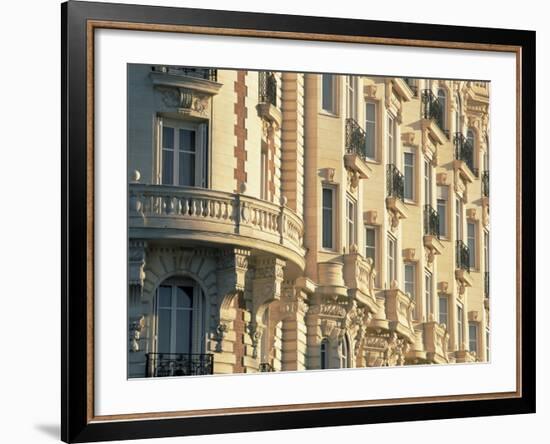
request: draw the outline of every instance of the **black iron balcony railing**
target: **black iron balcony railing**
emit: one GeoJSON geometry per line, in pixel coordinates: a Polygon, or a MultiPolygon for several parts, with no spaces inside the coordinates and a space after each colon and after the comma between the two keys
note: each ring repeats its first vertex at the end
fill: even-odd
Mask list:
{"type": "Polygon", "coordinates": [[[146,377],[188,376],[193,375],[208,375],[213,374],[213,354],[158,353],[146,353],[146,377]]]}
{"type": "Polygon", "coordinates": [[[439,240],[440,234],[439,230],[440,226],[439,214],[431,205],[427,204],[424,207],[424,235],[435,235],[439,240]]]}
{"type": "Polygon", "coordinates": [[[478,171],[474,167],[473,159],[474,159],[473,147],[470,141],[461,133],[458,132],[454,134],[453,141],[455,149],[455,159],[464,161],[474,174],[478,171]]]}
{"type": "Polygon", "coordinates": [[[277,81],[274,74],[272,72],[260,71],[259,74],[259,103],[269,103],[276,107],[277,105],[277,81]]]}
{"type": "Polygon", "coordinates": [[[485,197],[489,197],[489,172],[490,171],[486,170],[482,173],[481,181],[482,187],[482,195],[485,197]]]}
{"type": "Polygon", "coordinates": [[[349,154],[356,154],[365,160],[366,156],[366,139],[367,141],[366,133],[360,126],[353,118],[346,118],[346,127],[345,138],[346,152],[349,154]]]}
{"type": "Polygon", "coordinates": [[[485,298],[489,298],[489,281],[490,283],[489,276],[489,272],[485,272],[484,275],[484,290],[485,298]]]}
{"type": "Polygon", "coordinates": [[[418,95],[418,87],[416,83],[415,79],[411,78],[403,78],[403,79],[409,88],[412,92],[415,97],[418,95]]]}
{"type": "Polygon", "coordinates": [[[152,71],[181,75],[217,82],[217,69],[209,68],[195,68],[172,66],[155,66],[152,71]]]}
{"type": "Polygon", "coordinates": [[[444,127],[444,110],[439,98],[435,96],[433,92],[429,89],[424,89],[421,96],[422,102],[422,118],[426,119],[430,119],[434,120],[447,137],[449,136],[448,131],[444,127]]]}
{"type": "Polygon", "coordinates": [[[456,265],[457,269],[467,270],[469,273],[470,269],[470,254],[469,249],[466,245],[462,240],[456,240],[456,265]]]}
{"type": "Polygon", "coordinates": [[[387,164],[387,174],[386,178],[387,192],[388,197],[395,197],[404,200],[404,176],[394,164],[387,164]]]}
{"type": "Polygon", "coordinates": [[[259,368],[259,372],[273,372],[274,370],[273,366],[271,364],[267,363],[260,363],[259,368]]]}

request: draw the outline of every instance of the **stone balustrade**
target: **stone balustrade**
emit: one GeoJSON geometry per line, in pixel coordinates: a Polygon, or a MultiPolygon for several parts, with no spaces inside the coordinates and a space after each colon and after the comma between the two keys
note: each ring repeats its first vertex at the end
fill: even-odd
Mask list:
{"type": "Polygon", "coordinates": [[[291,260],[302,269],[304,268],[303,234],[304,230],[302,219],[288,207],[276,204],[245,195],[199,188],[131,183],[129,187],[129,227],[132,238],[155,239],[190,239],[197,242],[218,242],[263,250],[291,260]]]}

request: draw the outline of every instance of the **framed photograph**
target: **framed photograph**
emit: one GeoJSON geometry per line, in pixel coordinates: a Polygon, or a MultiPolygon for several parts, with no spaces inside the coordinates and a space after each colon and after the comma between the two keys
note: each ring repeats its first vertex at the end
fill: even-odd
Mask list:
{"type": "Polygon", "coordinates": [[[62,439],[66,442],[83,442],[535,412],[535,32],[524,31],[68,1],[62,5],[62,204],[62,439]]]}

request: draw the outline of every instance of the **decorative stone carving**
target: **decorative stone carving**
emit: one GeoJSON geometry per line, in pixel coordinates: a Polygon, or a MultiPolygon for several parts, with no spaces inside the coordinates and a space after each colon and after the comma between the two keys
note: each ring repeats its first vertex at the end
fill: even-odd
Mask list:
{"type": "Polygon", "coordinates": [[[403,249],[403,259],[406,261],[415,261],[416,250],[413,248],[403,249]]]}
{"type": "Polygon", "coordinates": [[[415,142],[415,133],[411,131],[412,132],[405,132],[401,134],[401,139],[404,145],[413,146],[417,146],[417,144],[415,142]]]}
{"type": "Polygon", "coordinates": [[[442,186],[449,185],[447,172],[446,174],[444,171],[443,173],[439,173],[436,175],[436,179],[437,185],[442,186]]]}
{"type": "Polygon", "coordinates": [[[207,115],[209,104],[210,95],[205,93],[182,87],[176,87],[158,86],[157,88],[161,94],[162,101],[168,108],[176,108],[181,112],[192,111],[200,115],[207,115]]]}
{"type": "Polygon", "coordinates": [[[471,221],[476,221],[478,220],[477,213],[477,209],[473,208],[471,208],[466,210],[466,215],[468,220],[471,221]]]}
{"type": "Polygon", "coordinates": [[[139,342],[141,337],[141,333],[144,328],[146,324],[145,317],[142,315],[139,319],[130,323],[129,333],[130,345],[130,352],[136,352],[140,351],[140,346],[139,342]]]}
{"type": "Polygon", "coordinates": [[[347,170],[347,182],[349,191],[354,194],[357,192],[359,184],[360,177],[357,171],[347,170]]]}
{"type": "Polygon", "coordinates": [[[366,224],[373,225],[377,225],[379,224],[377,220],[378,216],[378,211],[374,210],[369,210],[371,211],[366,211],[364,214],[364,220],[366,224]]]}
{"type": "Polygon", "coordinates": [[[222,343],[228,329],[228,327],[226,323],[220,322],[217,326],[216,328],[215,337],[216,344],[215,351],[218,352],[222,352],[222,343]]]}
{"type": "Polygon", "coordinates": [[[369,85],[364,85],[364,94],[365,98],[374,99],[376,98],[377,88],[377,86],[373,84],[367,84],[369,85]]]}
{"type": "Polygon", "coordinates": [[[334,183],[335,179],[335,168],[325,168],[321,169],[321,177],[326,181],[332,183],[334,183]]]}
{"type": "Polygon", "coordinates": [[[128,257],[129,265],[129,285],[143,286],[145,275],[144,269],[145,263],[147,242],[142,240],[130,240],[129,245],[129,253],[128,257]]]}

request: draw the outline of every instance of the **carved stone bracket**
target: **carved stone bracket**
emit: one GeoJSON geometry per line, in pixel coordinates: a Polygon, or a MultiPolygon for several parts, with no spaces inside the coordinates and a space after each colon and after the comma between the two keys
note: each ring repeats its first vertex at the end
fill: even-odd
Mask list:
{"type": "Polygon", "coordinates": [[[130,352],[136,352],[140,351],[140,346],[139,342],[141,337],[141,333],[145,326],[146,325],[145,318],[142,314],[137,320],[130,322],[129,331],[129,336],[130,344],[129,348],[130,352]]]}
{"type": "Polygon", "coordinates": [[[147,245],[146,241],[140,240],[130,240],[129,244],[128,265],[128,278],[130,302],[134,304],[140,300],[143,293],[143,286],[145,281],[146,275],[144,270],[146,261],[146,251],[147,245]]]}

